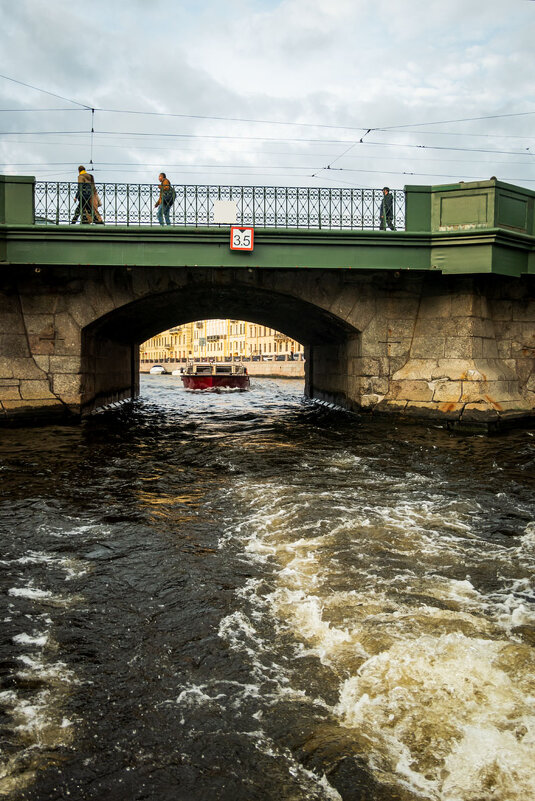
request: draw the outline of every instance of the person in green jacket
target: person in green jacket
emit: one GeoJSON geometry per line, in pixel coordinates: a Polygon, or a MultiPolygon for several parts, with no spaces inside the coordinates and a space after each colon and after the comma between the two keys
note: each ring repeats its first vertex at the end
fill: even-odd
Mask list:
{"type": "Polygon", "coordinates": [[[383,198],[380,209],[380,223],[379,230],[386,230],[387,225],[391,230],[395,230],[393,219],[393,197],[388,187],[383,187],[383,198]]]}

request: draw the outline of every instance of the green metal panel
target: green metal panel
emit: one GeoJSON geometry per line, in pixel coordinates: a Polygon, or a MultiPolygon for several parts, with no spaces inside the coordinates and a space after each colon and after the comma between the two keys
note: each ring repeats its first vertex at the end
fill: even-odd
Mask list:
{"type": "Polygon", "coordinates": [[[405,219],[406,231],[418,231],[422,232],[431,230],[431,186],[405,186],[405,199],[406,203],[405,214],[405,219]]]}
{"type": "Polygon", "coordinates": [[[447,196],[439,198],[439,228],[441,230],[450,226],[487,226],[489,219],[489,193],[478,193],[469,195],[447,196]]]}
{"type": "Polygon", "coordinates": [[[29,176],[4,176],[0,175],[0,224],[23,225],[34,224],[33,203],[33,195],[35,179],[29,176]]]}
{"type": "Polygon", "coordinates": [[[445,274],[476,274],[492,272],[492,244],[479,244],[475,245],[465,244],[454,245],[446,244],[434,246],[431,250],[431,260],[434,268],[441,271],[445,274]]]}
{"type": "Polygon", "coordinates": [[[528,228],[528,212],[529,210],[528,199],[512,195],[504,192],[499,192],[497,199],[497,225],[501,226],[514,228],[522,231],[527,232],[528,228]]]}

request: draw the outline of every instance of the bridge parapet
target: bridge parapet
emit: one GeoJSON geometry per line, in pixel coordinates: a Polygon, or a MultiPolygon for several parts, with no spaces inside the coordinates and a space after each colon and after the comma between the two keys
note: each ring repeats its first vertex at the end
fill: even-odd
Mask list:
{"type": "MultiPolygon", "coordinates": [[[[222,201],[233,205],[235,209],[235,224],[264,228],[336,230],[377,230],[381,228],[381,203],[384,195],[381,189],[355,188],[195,185],[174,185],[176,197],[170,211],[171,225],[186,227],[219,226],[215,205],[222,201]]],[[[148,226],[159,225],[155,204],[159,197],[159,186],[147,184],[128,184],[96,183],[96,189],[102,205],[100,212],[105,224],[117,226],[148,226]]],[[[59,225],[71,223],[76,211],[78,184],[67,182],[36,182],[35,187],[35,222],[39,224],[59,225]]],[[[405,206],[404,191],[392,189],[392,228],[404,229],[405,206]]]]}

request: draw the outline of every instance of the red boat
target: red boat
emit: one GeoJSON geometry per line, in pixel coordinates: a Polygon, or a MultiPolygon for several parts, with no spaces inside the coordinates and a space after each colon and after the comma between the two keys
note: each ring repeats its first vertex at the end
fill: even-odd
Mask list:
{"type": "Polygon", "coordinates": [[[248,390],[250,386],[250,381],[246,368],[243,364],[235,363],[224,364],[220,363],[190,363],[182,370],[181,377],[185,388],[198,390],[227,388],[238,389],[242,391],[248,390]]]}

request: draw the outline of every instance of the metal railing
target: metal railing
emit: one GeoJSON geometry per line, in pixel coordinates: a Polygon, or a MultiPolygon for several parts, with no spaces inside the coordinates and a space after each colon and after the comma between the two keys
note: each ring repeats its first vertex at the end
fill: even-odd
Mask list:
{"type": "MultiPolygon", "coordinates": [[[[185,227],[218,226],[214,221],[214,200],[235,201],[237,211],[236,224],[263,228],[308,229],[381,230],[381,203],[384,195],[382,189],[269,187],[253,186],[175,185],[176,199],[169,211],[171,225],[185,227]]],[[[104,225],[121,226],[150,226],[159,224],[156,205],[159,195],[159,187],[154,185],[97,183],[96,188],[102,205],[98,209],[104,225]]],[[[78,206],[78,184],[66,182],[36,182],[34,200],[35,223],[46,225],[73,224],[78,206]]],[[[392,227],[403,230],[405,226],[405,199],[403,190],[392,190],[392,227]]],[[[98,222],[92,210],[85,221],[98,222]]]]}

